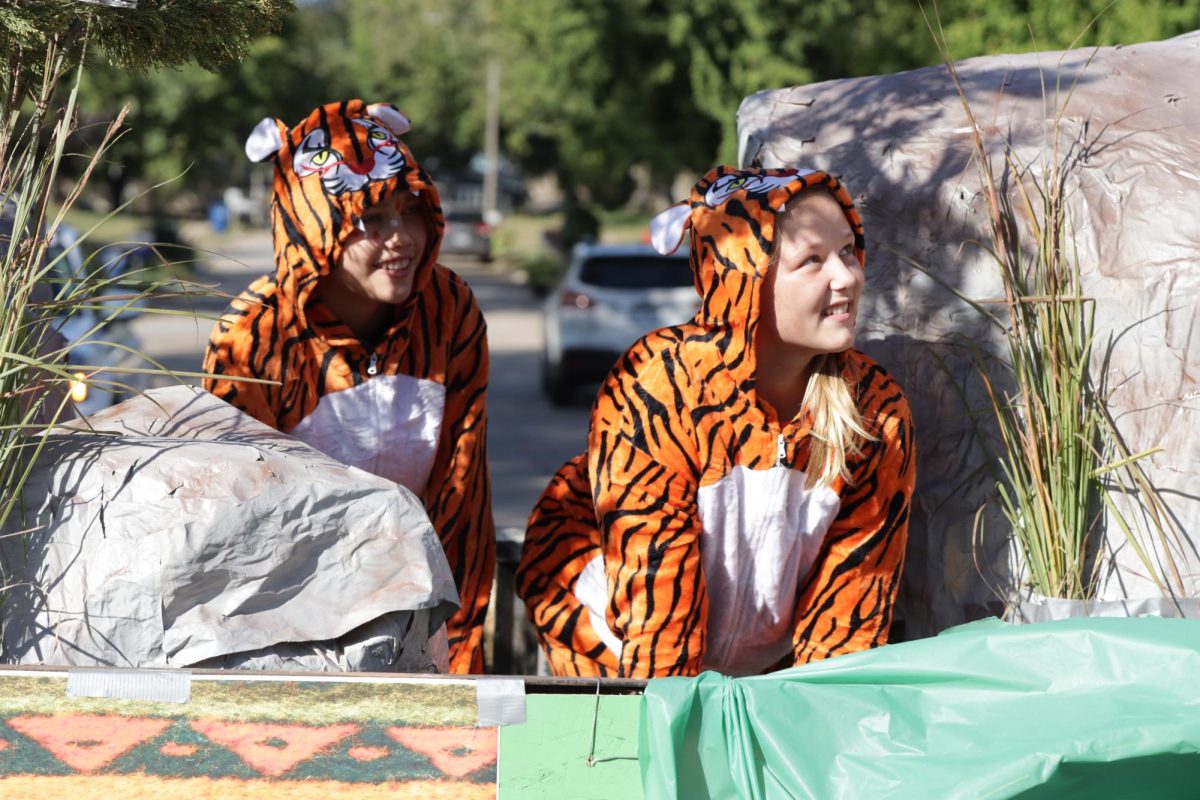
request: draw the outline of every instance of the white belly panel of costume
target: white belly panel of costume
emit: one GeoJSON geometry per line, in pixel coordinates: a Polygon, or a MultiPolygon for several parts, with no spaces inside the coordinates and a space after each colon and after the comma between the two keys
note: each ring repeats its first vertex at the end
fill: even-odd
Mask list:
{"type": "Polygon", "coordinates": [[[399,483],[420,496],[425,490],[436,454],[445,410],[445,388],[442,384],[405,375],[385,375],[371,378],[354,387],[322,396],[314,411],[288,432],[337,460],[399,483]]]}
{"type": "MultiPolygon", "coordinates": [[[[840,496],[829,488],[807,489],[805,472],[776,467],[760,471],[738,466],[722,479],[698,490],[697,503],[703,530],[701,548],[708,603],[708,641],[703,666],[730,675],[759,674],[779,661],[791,650],[798,584],[812,567],[827,533],[840,508],[840,496]]],[[[588,610],[588,621],[608,648],[619,656],[623,644],[605,623],[608,598],[603,556],[597,556],[586,565],[575,587],[575,594],[588,610]]]]}
{"type": "Polygon", "coordinates": [[[698,489],[697,506],[704,531],[701,548],[708,602],[708,637],[704,666],[731,675],[758,674],[775,664],[792,649],[793,625],[799,583],[812,567],[827,533],[840,508],[839,494],[828,488],[807,489],[805,472],[781,467],[756,470],[738,466],[720,480],[698,489]]]}

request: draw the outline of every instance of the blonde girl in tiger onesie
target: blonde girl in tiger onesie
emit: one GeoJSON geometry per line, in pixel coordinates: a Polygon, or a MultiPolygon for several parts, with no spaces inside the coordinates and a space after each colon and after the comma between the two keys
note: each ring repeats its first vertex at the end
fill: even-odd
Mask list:
{"type": "Polygon", "coordinates": [[[273,226],[276,271],[257,280],[235,300],[213,331],[205,359],[208,390],[265,423],[301,439],[333,457],[406,486],[421,499],[442,543],[460,594],[461,608],[447,623],[451,672],[482,673],[482,632],[494,570],[495,539],[485,447],[488,352],[485,324],[471,289],[458,275],[436,262],[445,225],[437,189],[399,137],[409,129],[408,120],[392,105],[352,100],[320,106],[293,128],[271,117],[260,122],[245,144],[248,158],[274,164],[273,226]],[[229,378],[266,379],[271,384],[229,378]]]}
{"type": "Polygon", "coordinates": [[[691,263],[703,307],[693,320],[649,333],[620,358],[595,401],[586,453],[565,464],[547,487],[530,520],[516,581],[554,674],[640,678],[696,674],[706,668],[732,675],[756,674],[881,645],[887,638],[904,555],[915,468],[911,415],[904,393],[883,367],[852,347],[865,276],[862,222],[845,187],[825,171],[720,168],[700,179],[688,200],[661,213],[651,224],[652,242],[664,254],[674,251],[690,229],[691,263]]]}

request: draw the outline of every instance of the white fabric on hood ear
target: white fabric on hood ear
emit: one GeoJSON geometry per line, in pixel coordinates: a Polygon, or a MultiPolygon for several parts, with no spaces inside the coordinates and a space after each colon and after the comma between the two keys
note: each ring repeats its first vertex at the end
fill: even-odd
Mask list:
{"type": "Polygon", "coordinates": [[[650,223],[651,242],[656,250],[663,255],[669,255],[675,252],[681,244],[685,231],[690,225],[691,208],[689,202],[683,202],[672,206],[654,217],[650,223]]]}
{"type": "Polygon", "coordinates": [[[286,129],[284,125],[280,120],[270,117],[265,117],[257,124],[245,142],[245,151],[248,159],[254,162],[262,162],[274,155],[283,145],[283,134],[286,129]]]}
{"type": "Polygon", "coordinates": [[[367,113],[374,119],[380,122],[394,133],[401,136],[411,130],[411,123],[400,111],[390,104],[384,103],[378,103],[367,106],[367,113]]]}

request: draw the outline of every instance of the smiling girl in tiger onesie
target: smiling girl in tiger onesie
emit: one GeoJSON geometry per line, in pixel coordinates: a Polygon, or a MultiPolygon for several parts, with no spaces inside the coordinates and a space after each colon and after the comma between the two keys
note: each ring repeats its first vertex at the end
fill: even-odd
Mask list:
{"type": "Polygon", "coordinates": [[[662,254],[673,252],[690,229],[691,263],[703,307],[690,322],[648,333],[620,358],[598,395],[592,414],[587,452],[561,467],[532,513],[516,580],[553,674],[639,678],[696,674],[705,668],[736,676],[755,674],[881,645],[887,638],[903,561],[915,467],[911,414],[904,393],[885,369],[852,347],[864,280],[865,251],[861,219],[844,185],[826,172],[721,168],[700,179],[688,200],[665,211],[651,222],[651,240],[662,254]]]}
{"type": "Polygon", "coordinates": [[[204,369],[219,376],[205,381],[207,390],[267,424],[299,438],[340,461],[403,484],[420,498],[442,542],[462,603],[447,625],[450,671],[482,673],[482,634],[494,569],[495,539],[485,447],[488,352],[485,324],[472,291],[459,276],[436,262],[445,224],[437,189],[399,138],[410,126],[395,106],[353,100],[321,106],[293,128],[269,117],[258,124],[245,145],[249,159],[274,163],[272,215],[276,270],[256,281],[236,299],[212,332],[204,369]],[[238,377],[269,380],[278,384],[231,380],[238,377]]]}

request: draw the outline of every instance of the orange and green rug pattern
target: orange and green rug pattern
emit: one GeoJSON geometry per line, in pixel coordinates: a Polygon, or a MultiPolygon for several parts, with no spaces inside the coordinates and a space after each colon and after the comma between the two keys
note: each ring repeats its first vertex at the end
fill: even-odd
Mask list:
{"type": "Polygon", "coordinates": [[[298,798],[492,798],[496,797],[497,729],[476,727],[475,689],[472,684],[197,680],[193,682],[191,702],[183,704],[67,697],[65,677],[19,677],[0,673],[0,797],[71,798],[298,798]]]}

